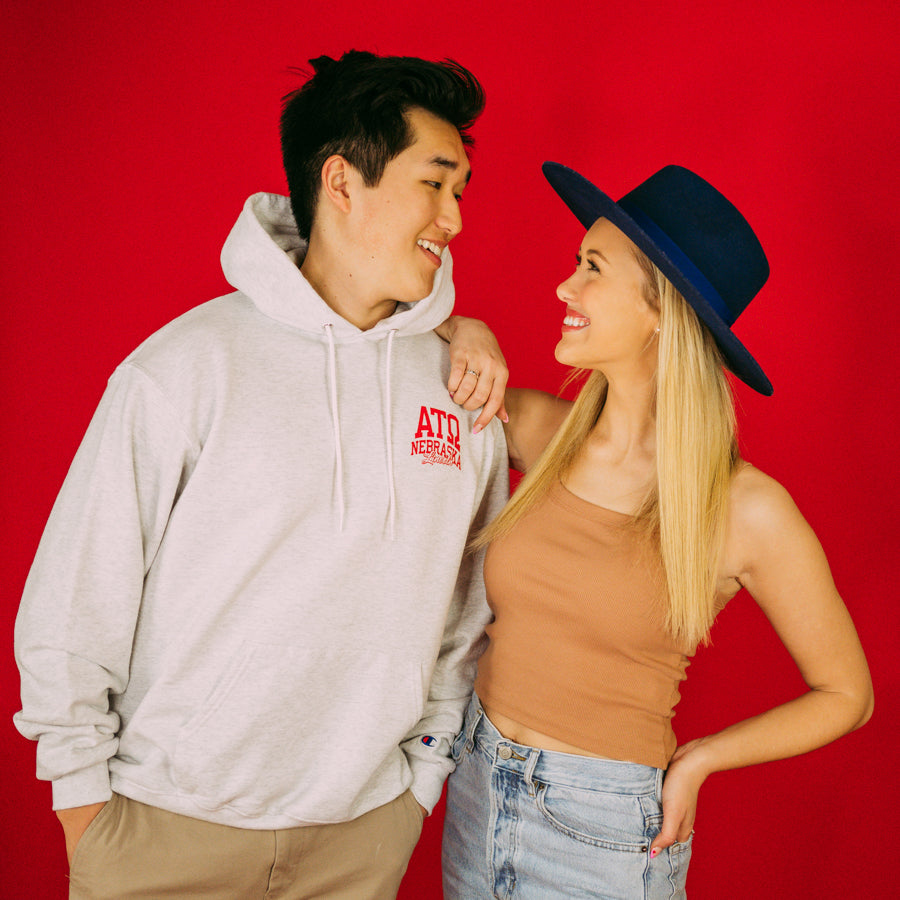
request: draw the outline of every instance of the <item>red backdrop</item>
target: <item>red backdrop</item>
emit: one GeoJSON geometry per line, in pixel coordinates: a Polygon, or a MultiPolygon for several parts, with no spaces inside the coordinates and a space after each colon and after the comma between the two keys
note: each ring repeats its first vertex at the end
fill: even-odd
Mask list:
{"type": "MultiPolygon", "coordinates": [[[[539,175],[545,158],[572,164],[617,196],[669,161],[690,166],[726,190],[758,230],[773,267],[770,282],[737,327],[777,387],[771,400],[737,388],[745,455],[786,484],[820,536],[869,655],[876,686],[876,714],[867,728],[804,758],[713,776],[702,790],[689,888],[694,900],[889,896],[896,890],[889,823],[898,800],[895,772],[881,765],[896,761],[898,664],[893,584],[897,561],[896,286],[900,281],[896,220],[898,204],[898,17],[894,0],[821,0],[815,3],[722,2],[535,5],[534,12],[508,1],[431,4],[347,0],[342,4],[268,2],[16,3],[5,14],[2,241],[3,333],[3,569],[0,734],[4,764],[2,802],[2,895],[40,900],[66,896],[62,835],[49,809],[49,788],[33,780],[33,749],[9,724],[18,703],[18,678],[11,652],[13,621],[23,581],[52,502],[110,371],[143,337],[185,309],[227,290],[217,262],[220,247],[246,195],[257,190],[284,191],[276,129],[280,97],[297,83],[287,70],[316,55],[355,48],[460,60],[481,76],[490,102],[476,130],[475,176],[464,200],[465,231],[454,245],[460,311],[486,317],[501,338],[516,384],[556,390],[565,374],[551,357],[561,322],[554,287],[571,267],[580,229],[539,175]]],[[[749,597],[733,600],[692,666],[675,725],[683,741],[790,697],[803,686],[790,661],[749,597]]],[[[429,819],[400,896],[439,896],[440,810],[429,819]]]]}

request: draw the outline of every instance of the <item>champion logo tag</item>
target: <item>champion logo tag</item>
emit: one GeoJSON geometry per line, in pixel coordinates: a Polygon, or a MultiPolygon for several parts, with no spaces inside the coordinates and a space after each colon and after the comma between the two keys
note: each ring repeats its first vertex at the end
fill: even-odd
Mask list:
{"type": "Polygon", "coordinates": [[[426,735],[421,738],[421,742],[425,745],[429,747],[433,747],[437,745],[438,741],[433,737],[429,735],[426,735]]]}
{"type": "Polygon", "coordinates": [[[421,457],[422,465],[446,465],[461,469],[460,437],[460,423],[456,416],[440,408],[421,406],[417,429],[411,444],[411,455],[421,457]]]}

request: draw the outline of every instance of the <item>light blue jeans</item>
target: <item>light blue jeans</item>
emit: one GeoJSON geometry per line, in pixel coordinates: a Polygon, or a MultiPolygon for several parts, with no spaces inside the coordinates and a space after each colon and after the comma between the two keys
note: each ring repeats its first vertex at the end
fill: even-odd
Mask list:
{"type": "Polygon", "coordinates": [[[651,860],[648,850],[662,823],[661,794],[664,770],[636,764],[535,749],[505,740],[486,716],[474,695],[461,730],[451,750],[458,767],[449,780],[442,853],[444,900],[572,900],[579,897],[612,900],[672,900],[685,897],[685,879],[691,852],[691,840],[675,844],[651,860]]]}

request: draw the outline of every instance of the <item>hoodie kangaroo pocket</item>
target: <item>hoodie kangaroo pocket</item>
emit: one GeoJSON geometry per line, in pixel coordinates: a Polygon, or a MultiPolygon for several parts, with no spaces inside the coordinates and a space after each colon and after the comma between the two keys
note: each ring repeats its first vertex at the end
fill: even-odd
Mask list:
{"type": "Polygon", "coordinates": [[[406,760],[398,746],[421,716],[424,704],[424,671],[413,662],[403,664],[382,653],[370,653],[364,658],[330,648],[300,648],[249,643],[243,647],[229,673],[212,690],[200,710],[180,729],[173,760],[176,785],[210,811],[227,806],[249,816],[276,813],[291,815],[300,822],[342,821],[352,814],[355,801],[376,773],[383,776],[395,768],[398,787],[406,760]]]}

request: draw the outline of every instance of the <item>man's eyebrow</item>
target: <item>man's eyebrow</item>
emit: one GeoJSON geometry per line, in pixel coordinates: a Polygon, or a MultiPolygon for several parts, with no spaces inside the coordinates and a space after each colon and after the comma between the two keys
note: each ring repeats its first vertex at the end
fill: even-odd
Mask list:
{"type": "MultiPolygon", "coordinates": [[[[436,155],[428,160],[426,165],[439,167],[451,171],[455,171],[459,169],[459,164],[457,161],[438,155],[436,155]]],[[[466,182],[467,184],[471,178],[472,172],[470,168],[466,176],[466,182]]]]}

